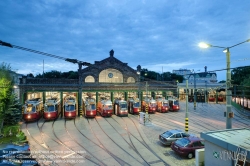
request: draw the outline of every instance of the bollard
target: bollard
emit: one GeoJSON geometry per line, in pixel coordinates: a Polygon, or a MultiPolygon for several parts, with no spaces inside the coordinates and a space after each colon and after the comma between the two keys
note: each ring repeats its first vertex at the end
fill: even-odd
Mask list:
{"type": "Polygon", "coordinates": [[[185,118],[185,131],[188,132],[188,118],[185,118]]]}
{"type": "Polygon", "coordinates": [[[145,110],[148,115],[148,104],[146,104],[146,108],[145,109],[147,110],[145,110]]]}

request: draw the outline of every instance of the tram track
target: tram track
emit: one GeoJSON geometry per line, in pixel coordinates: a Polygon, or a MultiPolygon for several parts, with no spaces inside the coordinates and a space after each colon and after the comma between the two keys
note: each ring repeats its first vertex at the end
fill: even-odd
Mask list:
{"type": "MultiPolygon", "coordinates": [[[[99,159],[92,153],[86,148],[81,144],[72,136],[67,128],[66,123],[67,123],[67,119],[65,119],[64,128],[65,126],[65,131],[66,131],[68,135],[71,139],[72,140],[78,145],[82,148],[94,158],[99,162],[95,162],[97,161],[92,160],[90,156],[83,155],[80,153],[76,153],[79,155],[86,158],[87,159],[93,163],[101,166],[108,166],[99,159]]],[[[75,124],[75,120],[74,118],[74,122],[75,124]]]]}
{"type": "MultiPolygon", "coordinates": [[[[135,146],[131,138],[131,134],[128,130],[127,124],[126,123],[126,127],[125,129],[127,133],[129,141],[130,141],[130,143],[125,139],[123,134],[120,134],[118,130],[110,123],[112,122],[109,122],[105,117],[105,119],[110,125],[111,127],[112,125],[112,129],[113,127],[116,131],[123,139],[134,151],[139,157],[140,155],[140,158],[145,162],[140,164],[145,165],[150,165],[150,163],[146,160],[135,146]]],[[[119,123],[120,122],[117,122],[112,116],[112,119],[116,122],[122,127],[119,123]]]]}
{"type": "MultiPolygon", "coordinates": [[[[192,118],[192,123],[194,123],[196,125],[202,126],[202,128],[204,128],[210,131],[213,130],[219,130],[225,128],[221,126],[222,121],[224,125],[224,121],[221,117],[220,111],[218,110],[222,108],[215,109],[217,108],[211,109],[216,111],[208,111],[209,107],[203,105],[202,107],[197,107],[197,110],[195,111],[191,108],[190,107],[191,104],[188,105],[189,109],[189,123],[191,118],[192,118]],[[205,121],[209,121],[209,123],[205,123],[205,121]],[[215,123],[215,119],[217,120],[216,125],[215,123]],[[211,117],[212,114],[213,120],[211,117]],[[194,115],[197,114],[197,116],[194,115]],[[211,127],[208,127],[209,126],[211,127]]],[[[173,119],[174,116],[175,120],[180,121],[179,114],[177,115],[172,114],[170,115],[162,115],[164,116],[168,116],[165,118],[169,118],[173,119]]],[[[242,127],[245,123],[242,124],[242,122],[237,122],[235,125],[242,127]]],[[[184,116],[184,111],[183,114],[182,116],[184,116]]],[[[182,124],[184,122],[183,120],[182,124]]],[[[182,106],[181,108],[183,108],[182,106]]],[[[184,120],[184,117],[183,118],[184,120]]]]}
{"type": "MultiPolygon", "coordinates": [[[[232,106],[232,110],[234,113],[234,117],[235,115],[234,120],[239,123],[243,123],[247,125],[250,125],[246,123],[249,122],[250,122],[249,118],[245,117],[238,112],[236,108],[232,106]]],[[[225,104],[216,104],[217,107],[224,105],[225,104]]]]}
{"type": "MultiPolygon", "coordinates": [[[[38,162],[44,162],[42,163],[46,162],[45,159],[51,161],[46,161],[53,165],[58,165],[57,163],[53,162],[53,157],[51,155],[53,154],[55,156],[57,155],[54,153],[53,152],[48,155],[48,154],[43,152],[44,150],[48,151],[52,151],[51,150],[48,146],[44,146],[43,143],[39,142],[38,139],[34,138],[33,134],[32,134],[28,128],[28,124],[30,123],[26,123],[25,127],[26,131],[26,132],[33,141],[41,147],[44,149],[42,150],[38,150],[38,148],[35,148],[35,146],[31,144],[28,145],[32,147],[32,149],[31,153],[33,153],[32,156],[33,157],[39,160],[38,162]],[[52,157],[52,159],[50,158],[52,157]]],[[[42,136],[39,124],[38,124],[40,120],[40,119],[36,122],[37,124],[37,126],[39,130],[39,134],[41,138],[42,142],[44,142],[42,138],[42,136]]],[[[43,124],[45,123],[44,121],[43,124]]]]}
{"type": "Polygon", "coordinates": [[[82,157],[78,157],[80,156],[84,157],[87,160],[94,164],[99,165],[99,163],[91,159],[90,156],[86,155],[82,155],[82,154],[78,152],[80,151],[76,151],[72,148],[67,145],[61,140],[57,134],[56,134],[54,125],[55,125],[56,120],[54,120],[52,124],[52,130],[54,135],[56,139],[51,138],[53,139],[51,140],[53,140],[64,147],[65,148],[67,149],[67,155],[63,156],[63,158],[67,164],[71,165],[73,164],[69,164],[67,160],[66,161],[67,157],[75,155],[77,155],[79,156],[75,156],[74,159],[75,161],[75,157],[76,158],[80,159],[82,157]],[[70,152],[72,153],[69,153],[70,152]]]}
{"type": "MultiPolygon", "coordinates": [[[[149,139],[150,137],[149,141],[155,145],[156,145],[157,151],[164,155],[164,157],[168,158],[168,161],[171,161],[171,165],[184,165],[185,162],[185,165],[193,165],[191,160],[188,159],[182,156],[180,156],[174,152],[173,152],[169,146],[163,146],[161,142],[160,143],[158,135],[162,133],[157,133],[158,129],[157,128],[157,131],[155,127],[159,128],[159,126],[153,125],[147,126],[142,125],[143,128],[146,132],[143,133],[146,135],[149,139]]],[[[134,116],[130,116],[130,118],[135,120],[138,121],[138,119],[134,116]]],[[[166,127],[162,125],[161,127],[163,127],[165,129],[166,127]]],[[[172,129],[174,128],[169,128],[172,129]]],[[[165,131],[167,130],[163,130],[165,131]]]]}
{"type": "MultiPolygon", "coordinates": [[[[112,140],[113,145],[114,143],[118,148],[119,146],[119,149],[126,153],[131,158],[137,162],[137,164],[137,166],[139,162],[139,164],[143,164],[139,161],[137,160],[139,159],[137,159],[132,155],[124,148],[115,141],[102,127],[96,118],[95,119],[95,120],[97,123],[102,132],[108,137],[111,142],[112,140]]],[[[122,161],[125,163],[121,163],[121,165],[125,165],[126,164],[131,166],[133,166],[125,161],[122,161]]]]}
{"type": "MultiPolygon", "coordinates": [[[[238,126],[235,127],[240,126],[248,125],[247,123],[243,122],[242,121],[238,115],[237,118],[234,118],[234,124],[238,126]],[[243,124],[245,125],[242,125],[243,124]]],[[[207,104],[211,107],[217,108],[216,109],[216,110],[221,109],[225,109],[223,110],[227,109],[225,108],[225,104],[217,103],[219,104],[207,104]]],[[[218,120],[222,120],[218,118],[221,117],[223,112],[223,115],[225,111],[222,112],[217,112],[211,111],[208,113],[215,115],[219,115],[214,117],[218,119],[218,120]]],[[[202,106],[204,107],[202,108],[209,109],[209,107],[206,107],[202,106]]]]}
{"type": "MultiPolygon", "coordinates": [[[[68,162],[67,161],[62,155],[61,157],[61,153],[56,153],[57,151],[53,148],[52,150],[50,147],[44,140],[45,135],[48,138],[47,142],[48,141],[49,142],[48,140],[50,140],[51,140],[55,143],[57,143],[57,145],[62,145],[64,144],[61,144],[59,139],[57,137],[53,138],[49,135],[47,134],[43,131],[44,129],[44,125],[46,124],[50,124],[51,121],[47,120],[43,120],[45,121],[43,122],[42,126],[40,126],[38,125],[39,130],[42,140],[48,149],[50,154],[51,154],[51,153],[55,155],[57,157],[52,158],[53,162],[57,163],[58,161],[59,163],[58,159],[60,159],[60,163],[58,164],[62,165],[63,164],[68,166],[73,165],[68,162]],[[56,162],[53,160],[57,160],[56,162]]],[[[52,125],[52,131],[55,137],[54,128],[53,126],[55,122],[57,120],[61,113],[57,116],[57,118],[53,120],[52,125]]],[[[68,147],[64,146],[63,147],[67,149],[67,148],[68,147]]],[[[62,152],[61,150],[60,148],[60,152],[62,152]]]]}
{"type": "MultiPolygon", "coordinates": [[[[212,111],[208,112],[207,110],[206,114],[201,114],[202,117],[207,117],[203,115],[211,115],[211,114],[215,116],[212,116],[216,119],[224,122],[225,121],[221,118],[224,118],[224,116],[222,116],[222,112],[224,114],[225,111],[221,112],[218,110],[225,109],[226,109],[224,104],[211,104],[210,106],[214,107],[215,108],[211,110],[215,110],[217,111],[212,111]]],[[[243,123],[241,118],[240,120],[240,117],[237,118],[232,119],[234,120],[234,124],[236,128],[237,126],[237,128],[245,125],[250,125],[244,122],[243,123]]],[[[208,107],[203,107],[203,111],[205,108],[206,110],[210,108],[208,107]]]]}
{"type": "MultiPolygon", "coordinates": [[[[92,127],[90,125],[91,124],[89,124],[91,132],[92,132],[92,133],[95,137],[97,140],[99,144],[95,143],[97,142],[91,141],[93,140],[89,138],[82,132],[81,131],[76,125],[75,121],[74,120],[74,125],[75,127],[81,135],[85,138],[90,142],[91,142],[103,150],[107,153],[113,158],[114,158],[114,160],[118,161],[116,162],[120,164],[120,165],[124,164],[124,161],[120,158],[118,157],[104,146],[103,144],[93,131],[92,127]]],[[[89,122],[89,118],[88,120],[87,118],[88,124],[89,122]]]]}
{"type": "MultiPolygon", "coordinates": [[[[151,165],[153,163],[157,163],[161,162],[165,164],[163,165],[169,165],[164,161],[166,160],[164,160],[150,147],[144,139],[141,133],[138,128],[133,119],[130,118],[130,116],[128,116],[128,120],[129,118],[130,120],[137,131],[139,135],[140,138],[138,138],[133,134],[130,132],[130,134],[138,140],[141,144],[145,146],[145,148],[146,148],[160,160],[152,162],[151,161],[151,165]]],[[[127,123],[126,120],[125,123],[127,123]]]]}

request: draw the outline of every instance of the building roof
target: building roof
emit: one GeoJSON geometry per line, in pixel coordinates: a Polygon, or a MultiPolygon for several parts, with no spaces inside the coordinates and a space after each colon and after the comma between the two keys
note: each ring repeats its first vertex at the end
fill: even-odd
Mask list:
{"type": "MultiPolygon", "coordinates": [[[[197,89],[201,88],[205,88],[203,89],[208,88],[206,89],[212,88],[217,89],[226,88],[226,84],[224,83],[209,83],[211,82],[206,83],[196,82],[196,87],[197,89]]],[[[179,83],[177,84],[178,88],[186,88],[186,83],[184,79],[183,83],[179,83]]],[[[194,83],[189,81],[188,82],[188,88],[194,88],[194,83]]]]}
{"type": "Polygon", "coordinates": [[[233,151],[236,152],[239,147],[240,149],[240,151],[247,151],[247,158],[250,159],[250,129],[248,128],[240,128],[236,129],[231,129],[219,130],[215,131],[203,132],[201,133],[201,137],[205,140],[223,148],[229,151],[233,151]]]}

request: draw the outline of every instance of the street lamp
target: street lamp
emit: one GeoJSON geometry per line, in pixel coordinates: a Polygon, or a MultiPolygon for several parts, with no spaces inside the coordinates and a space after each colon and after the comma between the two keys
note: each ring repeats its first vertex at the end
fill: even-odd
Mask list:
{"type": "Polygon", "coordinates": [[[231,80],[230,63],[230,53],[229,49],[231,48],[247,42],[250,42],[250,39],[247,40],[242,42],[229,47],[215,46],[210,44],[204,43],[199,43],[199,45],[201,48],[205,48],[212,47],[223,48],[224,50],[222,51],[226,53],[226,71],[227,69],[226,78],[226,129],[231,129],[232,127],[232,121],[231,117],[232,113],[231,108],[232,107],[231,103],[232,93],[230,89],[229,89],[231,85],[231,80]]]}

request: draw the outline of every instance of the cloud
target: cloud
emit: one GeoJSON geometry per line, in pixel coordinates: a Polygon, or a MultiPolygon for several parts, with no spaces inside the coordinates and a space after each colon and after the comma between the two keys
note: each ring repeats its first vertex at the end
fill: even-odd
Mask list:
{"type": "MultiPolygon", "coordinates": [[[[226,63],[225,56],[219,49],[213,48],[206,50],[202,50],[196,46],[201,41],[205,41],[214,45],[227,46],[231,46],[247,39],[250,38],[249,28],[250,28],[249,16],[250,12],[249,8],[250,2],[246,0],[239,1],[233,0],[229,3],[226,1],[217,1],[213,0],[209,1],[190,0],[182,1],[158,0],[154,1],[129,1],[125,0],[117,1],[113,0],[105,1],[57,1],[53,0],[39,1],[23,1],[21,2],[8,0],[0,4],[1,15],[0,18],[0,40],[8,42],[12,44],[68,58],[78,59],[92,63],[107,58],[111,49],[115,49],[115,57],[136,69],[137,64],[154,71],[161,71],[162,65],[165,71],[172,71],[180,68],[197,69],[203,69],[205,65],[212,70],[224,68],[226,63]]],[[[26,73],[42,71],[39,65],[44,60],[52,63],[45,68],[47,69],[56,69],[61,72],[70,69],[78,70],[77,68],[59,59],[54,59],[47,57],[9,48],[0,47],[0,52],[1,60],[12,65],[20,71],[26,73]]],[[[231,49],[231,56],[232,60],[243,59],[248,57],[249,44],[245,44],[231,49]]],[[[242,62],[236,61],[231,66],[240,66],[242,62]]]]}

